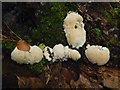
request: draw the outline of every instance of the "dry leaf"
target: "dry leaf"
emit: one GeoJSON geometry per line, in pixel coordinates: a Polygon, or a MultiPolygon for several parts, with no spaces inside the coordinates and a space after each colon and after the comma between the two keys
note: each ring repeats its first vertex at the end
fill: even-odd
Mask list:
{"type": "Polygon", "coordinates": [[[112,68],[108,67],[110,68],[106,67],[101,67],[98,71],[101,75],[103,80],[102,81],[104,86],[110,88],[120,88],[120,78],[119,80],[120,76],[120,69],[114,68],[112,68]]]}
{"type": "Polygon", "coordinates": [[[17,44],[17,48],[20,50],[25,51],[29,51],[30,49],[30,45],[25,41],[21,39],[20,39],[17,44]]]}
{"type": "Polygon", "coordinates": [[[72,75],[71,70],[70,72],[67,68],[63,68],[62,72],[65,80],[67,84],[68,83],[69,84],[72,79],[73,76],[72,75]]]}
{"type": "Polygon", "coordinates": [[[19,88],[42,88],[43,86],[43,82],[39,79],[41,78],[35,77],[26,77],[22,76],[22,77],[17,76],[18,80],[18,84],[19,88]]]}

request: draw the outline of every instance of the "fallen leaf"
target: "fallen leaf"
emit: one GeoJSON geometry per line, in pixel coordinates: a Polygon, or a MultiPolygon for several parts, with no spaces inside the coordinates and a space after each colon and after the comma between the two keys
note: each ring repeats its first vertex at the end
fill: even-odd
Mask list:
{"type": "Polygon", "coordinates": [[[97,71],[101,74],[102,78],[102,82],[105,87],[110,88],[120,88],[120,78],[119,80],[120,76],[120,72],[119,69],[113,68],[108,67],[110,68],[107,67],[102,67],[97,71]]]}
{"type": "Polygon", "coordinates": [[[20,39],[17,44],[17,48],[20,50],[25,51],[29,51],[30,49],[30,45],[24,40],[20,39]]]}
{"type": "Polygon", "coordinates": [[[63,74],[63,76],[67,84],[68,83],[69,84],[73,77],[71,71],[70,72],[67,68],[63,68],[62,72],[63,74]]]}
{"type": "Polygon", "coordinates": [[[40,78],[36,77],[26,77],[22,76],[22,77],[17,76],[18,80],[18,84],[19,88],[42,88],[43,87],[43,83],[40,78]]]}

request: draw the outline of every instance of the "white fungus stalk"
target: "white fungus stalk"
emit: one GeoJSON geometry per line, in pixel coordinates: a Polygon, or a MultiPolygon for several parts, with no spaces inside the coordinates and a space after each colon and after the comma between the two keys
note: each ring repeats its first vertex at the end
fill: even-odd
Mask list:
{"type": "Polygon", "coordinates": [[[67,41],[70,46],[71,44],[73,48],[77,48],[78,50],[78,48],[83,46],[86,40],[86,32],[84,28],[83,20],[82,16],[77,13],[73,12],[69,12],[64,20],[64,25],[63,23],[64,30],[67,40],[67,41]]]}
{"type": "Polygon", "coordinates": [[[103,65],[107,63],[109,61],[110,57],[110,52],[108,48],[96,45],[90,45],[92,46],[88,45],[86,51],[85,49],[85,54],[88,59],[91,63],[99,65],[103,65]]]}

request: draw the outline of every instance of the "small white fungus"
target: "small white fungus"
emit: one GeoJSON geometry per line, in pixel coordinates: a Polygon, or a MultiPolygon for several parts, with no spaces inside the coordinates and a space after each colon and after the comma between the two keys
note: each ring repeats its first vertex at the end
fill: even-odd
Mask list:
{"type": "Polygon", "coordinates": [[[76,50],[75,49],[71,49],[67,46],[65,46],[65,56],[66,58],[70,58],[74,60],[75,61],[76,61],[81,58],[81,54],[76,50]]]}
{"type": "Polygon", "coordinates": [[[60,59],[60,61],[67,61],[69,57],[70,58],[74,60],[75,61],[76,61],[81,58],[81,54],[76,50],[75,49],[71,49],[67,46],[63,46],[62,44],[58,44],[54,46],[53,49],[49,47],[48,46],[44,48],[44,54],[45,58],[49,61],[55,62],[59,60],[57,59],[60,59]]]}
{"type": "Polygon", "coordinates": [[[67,46],[64,47],[65,58],[69,58],[70,57],[70,53],[71,49],[67,46]]]}
{"type": "Polygon", "coordinates": [[[54,58],[57,59],[62,59],[64,56],[64,46],[62,44],[58,44],[54,46],[53,49],[54,58]]]}
{"type": "Polygon", "coordinates": [[[75,61],[76,61],[81,58],[81,57],[80,53],[76,50],[75,49],[71,49],[67,46],[63,46],[62,44],[57,44],[59,45],[55,45],[53,48],[54,58],[54,62],[56,58],[57,59],[63,59],[63,61],[66,61],[68,57],[69,58],[70,58],[74,60],[75,61]]]}
{"type": "Polygon", "coordinates": [[[85,54],[89,61],[94,64],[103,65],[107,63],[109,61],[110,57],[110,52],[108,48],[106,47],[104,47],[96,45],[90,45],[92,46],[88,45],[86,48],[88,49],[85,50],[85,54]]]}
{"type": "Polygon", "coordinates": [[[53,51],[50,47],[46,46],[44,49],[44,54],[45,58],[49,61],[53,60],[52,59],[50,56],[53,52],[53,51]],[[48,52],[48,50],[49,50],[49,51],[48,52]],[[49,52],[50,52],[50,53],[49,54],[49,52]]]}
{"type": "Polygon", "coordinates": [[[76,50],[71,50],[70,53],[70,57],[68,58],[72,58],[75,62],[76,61],[81,58],[81,57],[80,53],[76,50]]]}

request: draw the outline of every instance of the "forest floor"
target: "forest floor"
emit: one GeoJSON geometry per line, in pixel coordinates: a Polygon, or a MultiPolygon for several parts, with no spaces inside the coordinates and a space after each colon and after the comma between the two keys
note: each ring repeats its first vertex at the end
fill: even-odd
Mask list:
{"type": "MultiPolygon", "coordinates": [[[[82,57],[81,59],[76,62],[75,62],[70,59],[68,61],[64,62],[52,63],[53,64],[47,63],[45,66],[42,73],[34,73],[25,65],[20,65],[15,62],[11,60],[11,50],[6,48],[2,48],[3,53],[2,54],[2,83],[3,88],[54,88],[100,88],[107,89],[114,88],[112,89],[119,88],[120,88],[120,39],[119,35],[120,35],[119,25],[120,23],[118,19],[120,17],[119,12],[120,14],[120,4],[118,3],[77,3],[77,9],[76,11],[83,16],[85,25],[85,29],[87,33],[87,39],[84,48],[80,48],[79,51],[81,53],[82,57]],[[110,59],[108,63],[102,66],[93,65],[93,64],[88,61],[84,53],[85,46],[88,44],[95,45],[100,45],[108,47],[111,53],[110,55],[110,59]]],[[[4,36],[3,39],[4,41],[4,36]]]]}

